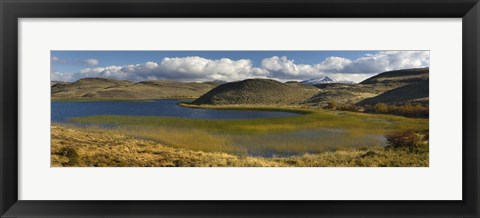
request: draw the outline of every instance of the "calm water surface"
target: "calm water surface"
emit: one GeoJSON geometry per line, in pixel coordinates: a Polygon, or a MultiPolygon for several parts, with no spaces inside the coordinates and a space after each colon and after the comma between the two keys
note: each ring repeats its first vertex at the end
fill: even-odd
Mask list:
{"type": "Polygon", "coordinates": [[[293,116],[299,115],[299,114],[287,112],[269,111],[256,111],[234,110],[223,110],[201,109],[181,107],[177,105],[177,103],[184,100],[172,99],[159,99],[161,100],[145,101],[88,101],[74,102],[52,101],[51,106],[51,116],[52,122],[67,122],[72,118],[84,116],[109,115],[145,116],[163,116],[202,119],[243,119],[266,118],[293,116]]]}

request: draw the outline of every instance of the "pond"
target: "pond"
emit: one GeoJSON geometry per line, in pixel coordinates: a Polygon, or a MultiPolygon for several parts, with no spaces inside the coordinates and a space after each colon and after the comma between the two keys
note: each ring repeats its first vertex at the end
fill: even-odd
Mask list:
{"type": "Polygon", "coordinates": [[[176,104],[186,100],[174,99],[160,99],[149,101],[52,101],[51,106],[51,118],[52,122],[67,122],[72,118],[86,116],[109,115],[140,116],[162,116],[201,119],[213,119],[217,120],[240,119],[271,118],[277,117],[296,116],[301,115],[296,113],[275,111],[236,110],[218,110],[181,107],[176,104]]]}

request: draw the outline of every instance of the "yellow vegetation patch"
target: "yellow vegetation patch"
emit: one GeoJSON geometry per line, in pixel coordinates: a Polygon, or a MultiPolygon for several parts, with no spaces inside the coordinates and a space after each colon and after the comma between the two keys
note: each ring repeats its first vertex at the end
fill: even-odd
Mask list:
{"type": "Polygon", "coordinates": [[[419,166],[423,167],[428,166],[428,151],[422,152],[415,152],[399,149],[386,149],[382,147],[369,147],[322,153],[283,158],[267,158],[244,156],[239,156],[222,153],[195,151],[186,149],[168,147],[150,140],[142,140],[116,133],[99,129],[85,129],[60,126],[52,126],[51,163],[52,167],[172,167],[324,167],[381,166],[419,166]]]}

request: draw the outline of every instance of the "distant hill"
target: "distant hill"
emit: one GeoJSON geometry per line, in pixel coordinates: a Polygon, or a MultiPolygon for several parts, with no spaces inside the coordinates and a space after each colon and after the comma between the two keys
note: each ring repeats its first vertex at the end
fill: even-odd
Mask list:
{"type": "Polygon", "coordinates": [[[407,85],[394,89],[387,91],[384,93],[374,97],[368,98],[363,100],[358,103],[360,105],[374,105],[378,103],[394,104],[399,105],[410,103],[413,104],[418,103],[424,105],[428,105],[429,95],[429,80],[424,80],[407,85]]]}
{"type": "Polygon", "coordinates": [[[429,68],[416,68],[412,69],[408,69],[391,71],[384,72],[372,77],[365,80],[359,84],[375,84],[379,83],[386,84],[390,84],[394,83],[399,84],[408,84],[416,82],[424,81],[429,79],[429,68]]]}
{"type": "Polygon", "coordinates": [[[50,86],[52,86],[58,84],[68,84],[68,82],[56,81],[51,81],[50,86]]]}
{"type": "Polygon", "coordinates": [[[321,90],[315,95],[305,102],[311,105],[325,106],[327,103],[332,101],[343,104],[373,105],[381,102],[391,104],[419,103],[428,104],[428,90],[429,68],[417,68],[415,69],[408,69],[384,72],[365,80],[358,84],[341,84],[333,83],[315,84],[321,90]]]}
{"type": "Polygon", "coordinates": [[[202,95],[218,85],[212,82],[197,83],[193,82],[185,83],[173,81],[161,80],[146,81],[135,83],[124,80],[120,80],[100,78],[86,78],[70,83],[57,83],[51,86],[51,94],[53,99],[68,98],[116,99],[146,99],[169,98],[196,98],[202,95]]]}
{"type": "Polygon", "coordinates": [[[361,84],[377,87],[384,85],[391,88],[380,94],[379,95],[364,99],[357,103],[360,105],[374,105],[378,103],[394,104],[398,105],[410,103],[419,103],[424,105],[428,105],[429,97],[429,68],[417,68],[415,69],[408,69],[384,72],[363,81],[361,84]]]}
{"type": "Polygon", "coordinates": [[[266,79],[249,79],[241,81],[228,83],[220,85],[192,102],[194,104],[228,105],[235,105],[239,104],[252,105],[285,105],[300,104],[313,95],[319,90],[317,88],[309,85],[305,85],[298,83],[282,83],[274,80],[266,79]]]}
{"type": "Polygon", "coordinates": [[[332,83],[330,84],[320,84],[314,85],[320,89],[315,95],[310,98],[306,100],[306,103],[312,106],[325,106],[329,102],[334,102],[344,104],[354,104],[364,99],[376,96],[384,92],[384,87],[375,87],[371,85],[351,84],[344,84],[332,83]]]}

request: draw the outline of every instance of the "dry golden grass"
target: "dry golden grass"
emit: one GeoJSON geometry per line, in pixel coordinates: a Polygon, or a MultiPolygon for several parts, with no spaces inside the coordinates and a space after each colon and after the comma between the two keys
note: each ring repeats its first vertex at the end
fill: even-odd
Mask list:
{"type": "Polygon", "coordinates": [[[100,129],[84,129],[61,126],[52,126],[51,163],[52,167],[359,167],[374,167],[381,166],[388,167],[392,166],[397,167],[417,166],[424,167],[428,166],[428,151],[416,152],[398,149],[386,149],[382,147],[368,147],[315,154],[306,154],[302,156],[283,158],[267,158],[231,155],[224,153],[220,153],[196,151],[179,148],[168,147],[152,141],[138,139],[100,129]]]}
{"type": "Polygon", "coordinates": [[[199,167],[222,166],[276,166],[280,165],[273,162],[265,162],[260,159],[252,158],[242,158],[235,156],[222,153],[211,153],[194,151],[167,147],[151,141],[134,139],[134,138],[108,132],[104,132],[100,130],[86,131],[82,129],[78,129],[56,126],[52,126],[51,166],[56,167],[68,166],[91,167],[97,166],[100,167],[162,167],[195,166],[199,167]]]}

